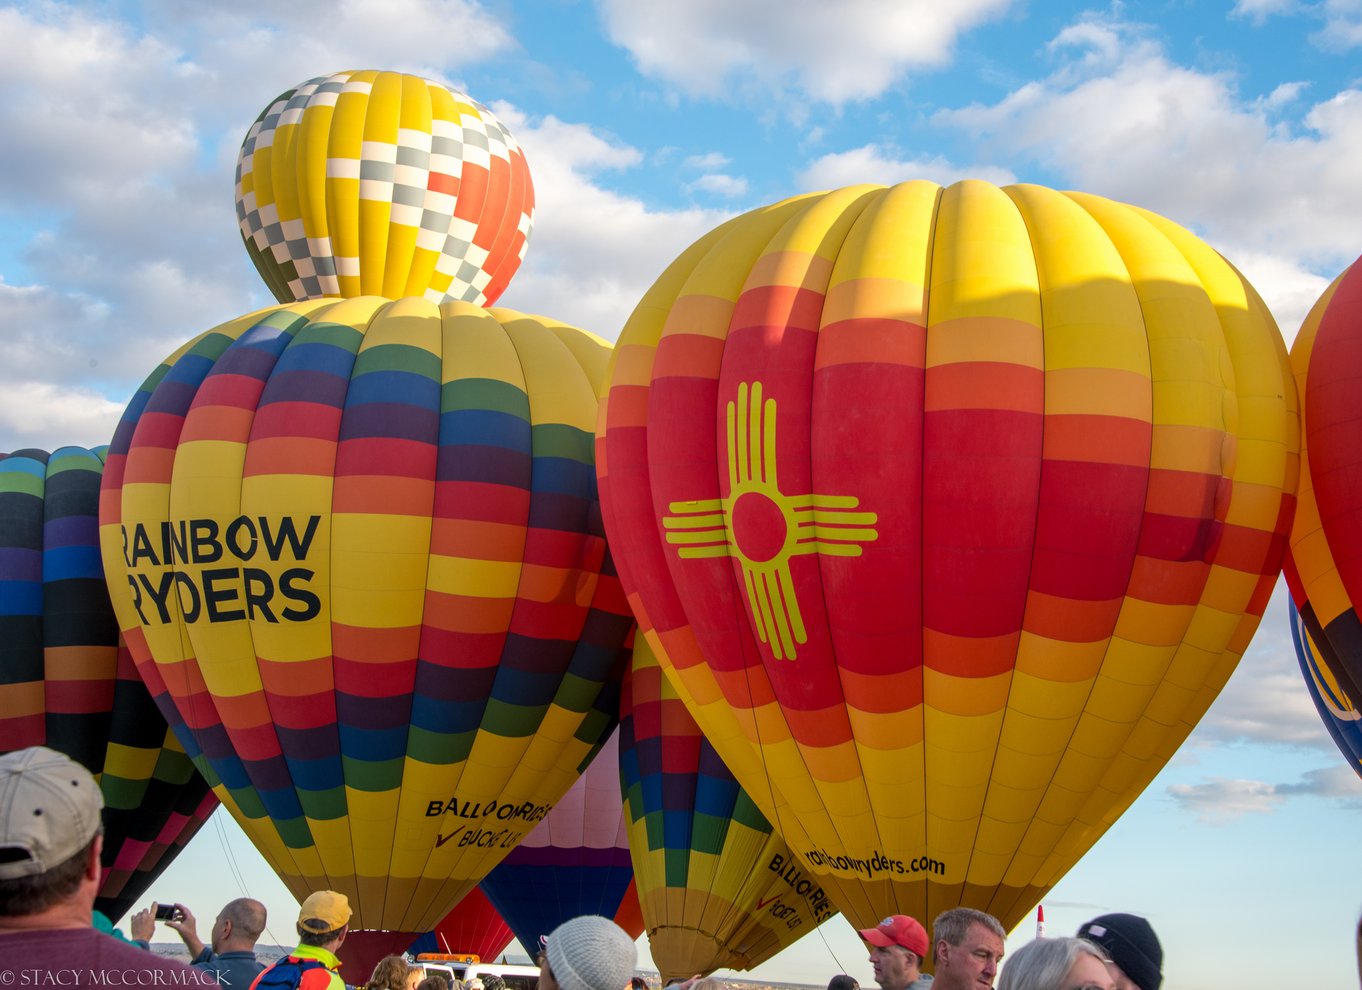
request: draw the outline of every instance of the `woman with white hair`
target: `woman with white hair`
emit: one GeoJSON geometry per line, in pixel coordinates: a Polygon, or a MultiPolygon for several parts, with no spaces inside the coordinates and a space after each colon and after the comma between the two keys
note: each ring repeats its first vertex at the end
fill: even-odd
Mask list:
{"type": "Polygon", "coordinates": [[[1114,980],[1108,968],[1109,958],[1099,946],[1080,938],[1039,938],[1022,947],[1005,962],[995,990],[1115,990],[1114,980]]]}
{"type": "Polygon", "coordinates": [[[629,987],[637,959],[637,951],[633,940],[615,922],[601,916],[589,915],[572,919],[558,926],[546,939],[541,959],[539,990],[624,990],[629,987]]]}

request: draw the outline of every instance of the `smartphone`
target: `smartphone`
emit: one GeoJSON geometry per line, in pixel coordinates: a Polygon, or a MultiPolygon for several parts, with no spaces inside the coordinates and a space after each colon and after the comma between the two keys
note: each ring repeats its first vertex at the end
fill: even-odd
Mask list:
{"type": "Polygon", "coordinates": [[[155,919],[161,921],[178,920],[180,916],[176,908],[173,904],[158,904],[155,913],[155,919]]]}

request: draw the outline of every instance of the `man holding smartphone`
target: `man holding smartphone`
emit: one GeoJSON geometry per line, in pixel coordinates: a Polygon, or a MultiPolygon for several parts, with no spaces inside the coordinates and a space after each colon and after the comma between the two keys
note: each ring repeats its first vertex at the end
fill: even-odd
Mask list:
{"type": "Polygon", "coordinates": [[[266,907],[260,902],[250,898],[239,898],[230,902],[219,912],[210,934],[210,946],[205,946],[197,933],[195,916],[185,904],[164,905],[153,902],[150,908],[136,913],[130,922],[130,930],[134,940],[146,945],[154,931],[154,921],[159,920],[179,934],[191,955],[191,966],[215,974],[218,984],[227,990],[246,990],[265,966],[256,957],[254,947],[266,924],[266,907]]]}

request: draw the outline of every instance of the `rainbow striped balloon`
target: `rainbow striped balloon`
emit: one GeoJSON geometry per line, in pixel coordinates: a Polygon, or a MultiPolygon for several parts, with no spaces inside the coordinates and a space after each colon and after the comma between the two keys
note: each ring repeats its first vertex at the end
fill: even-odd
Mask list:
{"type": "Polygon", "coordinates": [[[97,776],[105,800],[103,870],[96,908],[115,920],[139,901],[218,804],[157,710],[120,637],[105,585],[99,545],[98,500],[106,450],[67,446],[50,452],[30,448],[0,455],[0,752],[41,744],[69,755],[97,776]]]}
{"type": "Polygon", "coordinates": [[[118,618],[144,679],[173,702],[167,713],[231,812],[296,896],[327,887],[348,894],[355,910],[352,928],[418,934],[429,931],[554,806],[612,727],[630,619],[604,544],[592,465],[591,428],[609,346],[588,334],[549,320],[462,303],[366,298],[298,303],[240,317],[193,339],[154,371],[130,403],[110,448],[100,515],[102,551],[118,618]]]}
{"type": "Polygon", "coordinates": [[[1280,335],[1258,295],[1226,261],[1182,228],[1149,212],[1085,194],[966,181],[945,188],[921,180],[892,187],[860,186],[788,200],[729,221],[681,254],[639,304],[618,342],[598,432],[598,464],[608,532],[639,626],[725,763],[858,928],[898,911],[924,920],[959,903],[990,911],[1012,928],[1153,779],[1218,693],[1255,631],[1281,564],[1299,465],[1295,392],[1280,335]]]}
{"type": "Polygon", "coordinates": [[[368,70],[342,72],[310,80],[280,95],[261,114],[244,138],[236,168],[236,208],[241,235],[253,263],[279,302],[370,294],[394,298],[421,295],[433,302],[454,298],[488,306],[500,296],[523,259],[533,224],[534,193],[524,153],[493,112],[463,94],[432,81],[400,73],[368,70]]]}
{"type": "Polygon", "coordinates": [[[650,951],[665,981],[722,968],[748,970],[797,941],[835,913],[820,885],[794,863],[791,853],[703,736],[645,642],[636,644],[621,696],[619,769],[628,822],[629,844],[650,951]]]}

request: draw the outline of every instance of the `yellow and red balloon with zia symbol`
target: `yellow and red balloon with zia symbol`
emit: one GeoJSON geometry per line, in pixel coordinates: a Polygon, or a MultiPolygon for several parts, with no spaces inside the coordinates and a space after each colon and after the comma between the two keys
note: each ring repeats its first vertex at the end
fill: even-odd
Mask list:
{"type": "Polygon", "coordinates": [[[1171,756],[1225,683],[1256,629],[1281,563],[1297,479],[1298,431],[1295,392],[1284,346],[1267,308],[1235,268],[1183,228],[1151,213],[1094,196],[965,180],[945,188],[917,180],[889,188],[861,186],[791,199],[732,219],[683,252],[640,302],[618,341],[597,432],[597,463],[608,535],[640,630],[725,763],[841,911],[859,928],[897,911],[928,920],[943,908],[971,904],[1014,926],[1108,828],[1171,756]]]}
{"type": "Polygon", "coordinates": [[[440,921],[565,793],[612,728],[631,621],[604,544],[592,460],[592,431],[609,345],[551,320],[459,303],[363,298],[290,304],[237,318],[190,341],[152,373],[130,404],[110,447],[101,498],[100,545],[118,620],[143,677],[220,798],[296,897],[326,887],[347,894],[354,909],[351,980],[368,971],[360,957],[401,950],[440,921]]]}

